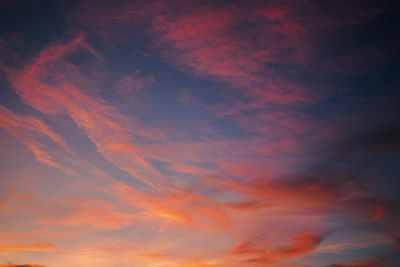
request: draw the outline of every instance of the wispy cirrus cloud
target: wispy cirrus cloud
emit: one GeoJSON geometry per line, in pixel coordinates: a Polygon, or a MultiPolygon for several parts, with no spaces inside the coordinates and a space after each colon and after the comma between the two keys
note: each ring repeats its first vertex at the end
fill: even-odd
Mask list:
{"type": "MultiPolygon", "coordinates": [[[[123,126],[115,121],[124,121],[132,125],[137,125],[137,121],[122,115],[113,107],[107,104],[102,100],[84,94],[72,84],[68,82],[68,78],[65,77],[65,73],[56,72],[52,72],[50,68],[55,65],[65,68],[69,68],[77,70],[75,66],[63,61],[67,54],[82,49],[88,51],[91,55],[95,54],[84,40],[84,35],[81,34],[70,42],[66,44],[52,46],[48,49],[43,51],[41,55],[29,66],[21,73],[10,72],[10,80],[16,91],[22,98],[25,102],[45,114],[50,115],[68,114],[78,126],[84,129],[91,140],[96,146],[99,152],[109,160],[137,178],[154,186],[158,183],[166,182],[149,163],[134,152],[135,146],[130,142],[132,130],[123,126]],[[132,160],[136,161],[138,166],[142,166],[142,170],[148,173],[146,177],[137,170],[128,166],[127,162],[132,160]],[[103,134],[108,131],[111,135],[104,139],[103,134]],[[51,84],[52,79],[56,81],[56,85],[51,84]],[[43,78],[48,82],[42,82],[43,78]],[[123,151],[119,148],[123,147],[123,151]]],[[[156,139],[163,138],[162,134],[140,127],[135,129],[135,134],[141,135],[151,139],[156,139]]]]}
{"type": "MultiPolygon", "coordinates": [[[[69,8],[65,2],[40,6],[40,10],[59,10],[53,14],[64,22],[57,35],[44,38],[42,46],[25,53],[10,41],[0,38],[0,56],[5,88],[14,99],[0,105],[0,124],[7,134],[0,136],[3,143],[14,138],[26,147],[18,146],[18,156],[30,150],[34,157],[25,159],[32,164],[16,169],[0,162],[5,171],[0,194],[2,254],[22,262],[38,262],[50,266],[122,266],[131,264],[141,266],[255,266],[300,267],[335,263],[339,266],[367,266],[391,264],[392,258],[353,257],[352,248],[364,256],[370,249],[398,251],[399,235],[397,228],[399,214],[395,183],[395,158],[399,152],[397,108],[381,107],[375,93],[388,100],[390,86],[394,87],[392,51],[385,38],[393,40],[394,33],[388,34],[394,12],[387,3],[323,3],[318,1],[228,2],[147,1],[76,1],[69,8]],[[385,69],[371,71],[372,54],[385,69]],[[3,54],[30,56],[15,62],[3,54]]],[[[21,19],[15,26],[23,25],[32,33],[30,26],[21,19]]],[[[32,38],[22,31],[23,43],[32,38]]],[[[14,162],[3,153],[4,162],[14,162]]],[[[8,146],[15,149],[19,143],[13,143],[8,146]]],[[[27,16],[33,12],[20,9],[27,16]]]]}
{"type": "MultiPolygon", "coordinates": [[[[305,88],[301,88],[283,79],[271,68],[265,67],[269,60],[273,61],[274,53],[278,54],[279,49],[285,50],[286,39],[291,41],[292,37],[287,38],[285,34],[296,34],[300,32],[295,29],[291,32],[284,32],[281,28],[273,26],[269,28],[269,23],[265,22],[266,34],[260,35],[250,32],[253,36],[269,38],[269,46],[264,48],[258,47],[257,43],[267,40],[258,40],[254,42],[254,38],[247,38],[249,33],[244,34],[239,30],[243,19],[248,19],[251,24],[256,16],[250,18],[242,17],[240,23],[236,19],[238,10],[224,9],[211,9],[205,8],[196,12],[174,16],[159,16],[154,20],[153,29],[157,42],[164,50],[165,55],[173,60],[178,66],[192,70],[195,74],[223,81],[242,90],[243,94],[249,96],[254,101],[253,105],[262,105],[256,101],[263,101],[281,104],[285,104],[310,101],[314,96],[308,93],[305,88]]],[[[295,49],[297,45],[289,46],[289,49],[295,49]]]]}
{"type": "Polygon", "coordinates": [[[72,152],[66,142],[45,123],[41,119],[31,116],[22,116],[14,113],[4,107],[0,106],[0,126],[23,143],[27,147],[32,151],[39,162],[58,168],[65,169],[56,162],[51,154],[48,153],[48,149],[49,145],[42,141],[43,137],[50,140],[67,152],[72,152]]]}
{"type": "Polygon", "coordinates": [[[133,92],[142,90],[145,87],[150,85],[156,81],[153,77],[142,77],[139,72],[140,71],[135,71],[135,72],[131,74],[125,75],[116,81],[114,85],[117,93],[118,94],[124,98],[127,99],[133,92]]]}

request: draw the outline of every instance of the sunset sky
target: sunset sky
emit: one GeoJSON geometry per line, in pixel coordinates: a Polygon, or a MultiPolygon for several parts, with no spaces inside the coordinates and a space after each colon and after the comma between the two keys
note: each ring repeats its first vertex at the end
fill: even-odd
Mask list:
{"type": "Polygon", "coordinates": [[[112,0],[0,0],[0,267],[262,267],[400,267],[400,1],[240,0],[112,0]]]}

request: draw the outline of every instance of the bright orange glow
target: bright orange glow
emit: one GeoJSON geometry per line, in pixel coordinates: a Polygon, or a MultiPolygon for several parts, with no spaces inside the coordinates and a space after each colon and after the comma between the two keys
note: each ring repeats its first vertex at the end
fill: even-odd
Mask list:
{"type": "Polygon", "coordinates": [[[36,243],[36,244],[23,245],[5,246],[0,246],[0,251],[53,251],[57,249],[53,244],[40,243],[36,243]]]}

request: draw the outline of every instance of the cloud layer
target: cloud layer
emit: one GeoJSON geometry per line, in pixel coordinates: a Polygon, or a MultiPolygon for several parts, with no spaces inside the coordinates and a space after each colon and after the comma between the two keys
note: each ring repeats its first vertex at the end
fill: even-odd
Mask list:
{"type": "Polygon", "coordinates": [[[1,175],[0,180],[0,257],[6,266],[260,266],[291,267],[318,266],[399,266],[399,230],[398,158],[400,150],[397,98],[398,94],[396,22],[400,11],[391,1],[375,2],[323,3],[319,1],[255,1],[248,3],[237,1],[174,1],[95,1],[57,2],[2,4],[10,26],[0,28],[5,37],[0,38],[1,99],[0,112],[1,175]],[[34,262],[42,265],[17,265],[11,262],[34,262]]]}

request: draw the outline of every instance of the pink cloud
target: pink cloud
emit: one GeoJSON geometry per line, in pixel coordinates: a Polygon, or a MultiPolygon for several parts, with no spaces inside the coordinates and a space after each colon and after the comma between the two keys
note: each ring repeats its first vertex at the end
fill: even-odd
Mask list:
{"type": "MultiPolygon", "coordinates": [[[[182,1],[141,3],[122,2],[114,3],[84,1],[78,12],[82,12],[81,21],[92,32],[50,44],[37,56],[18,69],[4,68],[11,86],[25,103],[40,113],[36,116],[20,115],[0,106],[0,124],[10,134],[31,150],[37,161],[65,171],[50,182],[61,192],[52,192],[52,197],[46,195],[46,188],[36,195],[32,193],[17,194],[12,190],[0,203],[6,216],[15,216],[28,230],[22,231],[16,226],[9,233],[0,235],[5,240],[4,251],[53,251],[51,246],[27,241],[42,238],[67,243],[72,260],[65,263],[85,261],[86,266],[108,258],[126,260],[138,265],[169,264],[179,266],[223,266],[264,265],[280,267],[299,266],[288,261],[314,252],[341,251],[361,242],[336,243],[330,246],[321,245],[323,235],[304,233],[298,229],[308,227],[318,233],[326,228],[332,214],[339,211],[343,217],[367,224],[381,224],[392,217],[393,207],[383,200],[361,198],[367,194],[360,183],[351,183],[342,178],[354,174],[350,172],[329,174],[329,165],[325,164],[327,172],[290,173],[294,168],[308,160],[308,152],[314,139],[333,137],[319,135],[320,126],[317,120],[300,108],[317,102],[324,97],[325,92],[318,92],[291,79],[290,74],[278,70],[311,62],[315,33],[326,26],[313,16],[305,17],[300,6],[293,1],[287,1],[281,6],[263,4],[231,3],[227,5],[201,3],[182,5],[182,1]],[[183,130],[168,126],[149,126],[121,111],[104,98],[96,86],[107,79],[97,74],[90,76],[92,66],[107,65],[106,59],[99,51],[104,47],[109,53],[117,43],[133,44],[131,36],[139,27],[144,29],[134,37],[146,34],[151,41],[150,49],[163,55],[176,67],[195,77],[217,82],[212,97],[221,97],[217,105],[210,105],[187,90],[178,99],[185,109],[195,105],[196,109],[207,114],[184,125],[183,130]],[[86,244],[87,232],[119,234],[106,249],[100,249],[98,244],[86,244]],[[47,121],[57,124],[64,119],[74,123],[69,128],[82,136],[57,133],[47,121]],[[77,155],[81,142],[72,143],[77,136],[92,146],[94,155],[77,155]],[[89,44],[93,32],[107,39],[111,46],[98,43],[97,50],[89,44]],[[279,232],[273,238],[246,238],[263,229],[279,232]],[[89,253],[74,250],[68,246],[81,233],[83,246],[89,253]],[[154,238],[153,243],[140,241],[142,233],[130,235],[131,228],[142,229],[146,238],[154,238]],[[71,58],[83,54],[89,57],[88,64],[74,64],[71,58]],[[219,241],[211,247],[208,243],[217,233],[219,241]],[[155,249],[159,241],[166,244],[163,251],[155,249]],[[225,130],[235,135],[226,137],[225,130]],[[27,238],[25,243],[15,242],[27,238]]],[[[124,98],[134,97],[136,93],[146,93],[146,88],[154,83],[155,79],[136,71],[108,83],[114,85],[115,93],[124,98]]],[[[50,181],[51,171],[45,172],[38,167],[37,180],[50,181]]],[[[374,239],[370,244],[382,244],[374,239]]],[[[0,47],[5,45],[0,38],[0,47]]]]}
{"type": "Polygon", "coordinates": [[[133,92],[142,90],[145,87],[155,82],[155,79],[152,77],[145,77],[141,76],[139,72],[135,71],[133,74],[125,75],[115,82],[115,88],[117,93],[123,97],[126,98],[133,92]]]}
{"type": "Polygon", "coordinates": [[[58,115],[67,114],[73,119],[77,126],[84,129],[90,139],[96,146],[98,151],[108,160],[137,178],[156,187],[160,183],[168,183],[149,163],[132,150],[128,153],[117,155],[115,148],[112,144],[119,143],[127,143],[129,148],[134,146],[131,143],[131,133],[144,136],[151,139],[158,139],[163,138],[162,134],[156,131],[140,126],[138,122],[119,113],[115,108],[96,96],[90,96],[83,93],[71,83],[64,75],[58,73],[56,68],[53,73],[54,66],[70,66],[63,60],[66,56],[80,49],[87,50],[89,54],[93,54],[93,49],[86,49],[90,46],[84,41],[84,35],[79,35],[68,44],[55,45],[45,49],[37,59],[22,72],[14,72],[10,73],[10,80],[12,85],[24,101],[29,105],[48,115],[58,115]],[[53,79],[57,81],[57,85],[53,85],[43,81],[43,79],[47,81],[53,79]],[[134,168],[130,167],[132,160],[136,162],[139,168],[134,168]],[[131,125],[133,128],[128,128],[124,125],[131,125]]]}
{"type": "MultiPolygon", "coordinates": [[[[230,9],[204,9],[201,11],[173,16],[158,16],[155,20],[153,26],[154,37],[166,56],[170,59],[179,67],[191,70],[197,75],[209,77],[226,82],[233,86],[241,89],[242,93],[261,103],[268,103],[289,104],[313,101],[317,94],[312,95],[308,89],[301,87],[281,78],[276,71],[271,68],[266,67],[266,63],[281,63],[282,56],[276,57],[280,50],[287,49],[297,51],[301,31],[306,26],[297,24],[292,19],[289,26],[286,21],[290,19],[285,17],[280,20],[278,26],[264,23],[266,31],[257,33],[253,32],[248,33],[236,32],[234,29],[247,20],[250,22],[255,18],[243,13],[240,21],[230,9]],[[267,43],[267,47],[259,47],[258,43],[267,43]]],[[[283,17],[284,11],[281,11],[283,17]]]]}

